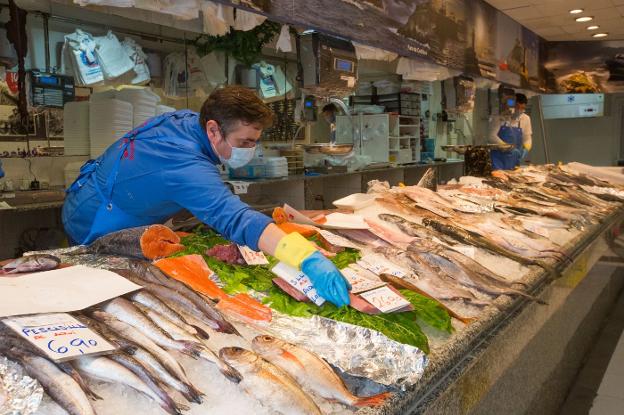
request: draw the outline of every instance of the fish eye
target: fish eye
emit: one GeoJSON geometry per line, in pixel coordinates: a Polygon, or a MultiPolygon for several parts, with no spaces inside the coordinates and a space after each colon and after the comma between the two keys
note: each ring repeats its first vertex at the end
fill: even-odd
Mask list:
{"type": "Polygon", "coordinates": [[[272,340],[272,337],[267,335],[265,335],[264,337],[263,335],[263,340],[268,341],[272,340]]]}

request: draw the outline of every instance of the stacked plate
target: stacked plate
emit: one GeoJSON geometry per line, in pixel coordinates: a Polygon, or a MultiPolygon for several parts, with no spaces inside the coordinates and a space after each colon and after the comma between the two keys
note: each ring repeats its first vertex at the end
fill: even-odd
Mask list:
{"type": "Polygon", "coordinates": [[[89,125],[89,102],[85,101],[80,101],[76,102],[68,102],[64,107],[63,129],[64,133],[64,155],[86,155],[90,154],[89,125]]]}
{"type": "Polygon", "coordinates": [[[133,127],[139,126],[149,119],[156,115],[156,107],[161,98],[146,88],[125,88],[117,92],[116,97],[118,99],[131,103],[133,107],[133,127]]]}
{"type": "Polygon", "coordinates": [[[133,107],[131,103],[117,99],[104,99],[94,102],[90,102],[89,130],[90,142],[90,154],[91,158],[96,158],[100,155],[112,144],[133,128],[133,107]]]}
{"type": "Polygon", "coordinates": [[[286,157],[264,157],[265,163],[265,171],[266,177],[284,177],[288,176],[288,161],[286,157]]]}

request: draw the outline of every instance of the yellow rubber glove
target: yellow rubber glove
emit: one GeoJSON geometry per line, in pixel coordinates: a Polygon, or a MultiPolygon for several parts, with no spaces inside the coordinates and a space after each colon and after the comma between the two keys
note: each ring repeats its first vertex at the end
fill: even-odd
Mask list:
{"type": "Polygon", "coordinates": [[[303,260],[316,251],[315,246],[301,235],[295,232],[285,236],[279,241],[275,251],[275,257],[279,260],[295,268],[299,269],[303,260]]]}

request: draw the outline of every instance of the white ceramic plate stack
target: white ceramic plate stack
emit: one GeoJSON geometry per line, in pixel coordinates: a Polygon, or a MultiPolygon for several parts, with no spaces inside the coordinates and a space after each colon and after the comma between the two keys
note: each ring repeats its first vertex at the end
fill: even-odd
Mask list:
{"type": "Polygon", "coordinates": [[[94,102],[90,102],[90,123],[89,127],[90,133],[90,154],[91,158],[95,158],[100,155],[112,144],[133,128],[133,108],[131,103],[117,99],[106,99],[94,102]]]}
{"type": "Polygon", "coordinates": [[[64,155],[86,155],[90,154],[89,111],[89,102],[85,101],[80,101],[76,102],[70,102],[64,105],[63,129],[64,133],[64,155]]]}
{"type": "Polygon", "coordinates": [[[117,92],[116,98],[131,103],[133,106],[133,127],[139,126],[149,119],[156,115],[156,107],[161,98],[146,88],[125,88],[117,92]]]}
{"type": "Polygon", "coordinates": [[[286,157],[264,157],[265,163],[265,173],[267,177],[284,177],[288,176],[288,162],[286,157]]]}

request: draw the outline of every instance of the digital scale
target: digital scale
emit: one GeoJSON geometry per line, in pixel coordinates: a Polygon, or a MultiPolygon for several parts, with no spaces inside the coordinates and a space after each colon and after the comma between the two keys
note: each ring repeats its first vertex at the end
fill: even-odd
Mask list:
{"type": "Polygon", "coordinates": [[[65,103],[73,101],[75,97],[74,78],[70,76],[40,72],[41,71],[33,70],[29,72],[30,77],[31,103],[32,106],[41,107],[63,108],[65,103]]]}

